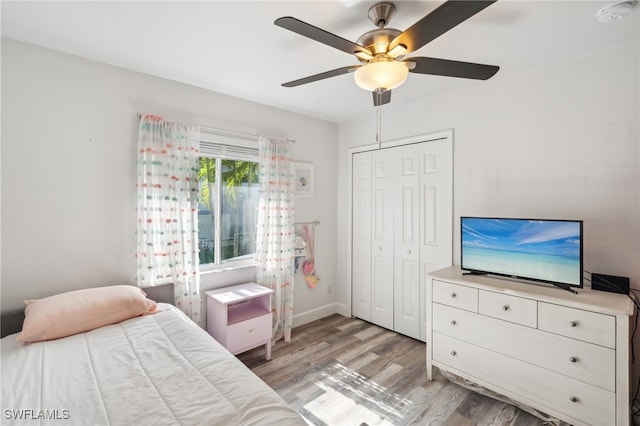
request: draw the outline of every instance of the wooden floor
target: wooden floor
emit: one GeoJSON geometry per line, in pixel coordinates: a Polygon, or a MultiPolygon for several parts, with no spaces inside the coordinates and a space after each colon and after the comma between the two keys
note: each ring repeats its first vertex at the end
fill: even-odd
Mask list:
{"type": "Polygon", "coordinates": [[[273,348],[271,361],[265,361],[263,347],[242,354],[237,357],[275,390],[313,425],[369,426],[380,425],[543,425],[543,421],[515,407],[481,395],[446,380],[436,368],[433,382],[426,379],[426,348],[424,343],[357,319],[346,318],[338,314],[295,328],[290,343],[278,342],[273,348]]]}

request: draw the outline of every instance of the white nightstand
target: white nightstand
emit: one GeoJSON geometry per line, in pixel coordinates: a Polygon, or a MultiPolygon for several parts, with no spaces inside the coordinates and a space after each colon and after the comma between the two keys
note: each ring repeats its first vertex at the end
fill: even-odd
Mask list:
{"type": "Polygon", "coordinates": [[[271,302],[272,290],[254,283],[248,283],[217,289],[206,292],[207,298],[207,331],[234,355],[265,344],[265,359],[270,361],[271,355],[272,323],[271,302]]]}

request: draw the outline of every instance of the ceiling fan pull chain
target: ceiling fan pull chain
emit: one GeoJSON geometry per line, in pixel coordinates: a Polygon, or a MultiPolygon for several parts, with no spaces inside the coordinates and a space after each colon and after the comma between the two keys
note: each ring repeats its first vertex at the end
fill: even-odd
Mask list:
{"type": "Polygon", "coordinates": [[[381,132],[381,106],[379,105],[377,106],[376,107],[376,137],[378,145],[378,148],[381,149],[381,139],[382,141],[381,132]]]}

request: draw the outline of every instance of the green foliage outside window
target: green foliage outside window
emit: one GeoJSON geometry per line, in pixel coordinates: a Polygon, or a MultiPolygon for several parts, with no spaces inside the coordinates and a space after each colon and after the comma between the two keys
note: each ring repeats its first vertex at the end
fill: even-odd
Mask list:
{"type": "Polygon", "coordinates": [[[255,211],[257,207],[258,171],[258,163],[245,161],[201,157],[199,175],[199,209],[200,224],[199,228],[200,264],[216,263],[215,254],[216,235],[215,231],[216,223],[216,215],[221,215],[221,231],[219,236],[221,247],[221,261],[255,253],[255,211]],[[220,167],[221,181],[219,186],[216,181],[216,167],[220,167]],[[222,191],[220,198],[221,205],[217,206],[217,191],[222,191]]]}

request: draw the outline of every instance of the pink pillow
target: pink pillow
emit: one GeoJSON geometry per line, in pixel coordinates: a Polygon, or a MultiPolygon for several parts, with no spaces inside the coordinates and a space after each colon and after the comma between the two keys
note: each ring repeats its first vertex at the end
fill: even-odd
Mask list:
{"type": "Polygon", "coordinates": [[[37,300],[26,300],[25,318],[22,331],[17,338],[17,342],[32,342],[55,339],[91,330],[106,325],[117,323],[130,318],[155,312],[157,303],[146,298],[146,294],[140,288],[130,285],[113,286],[92,288],[68,292],[37,300]]]}

